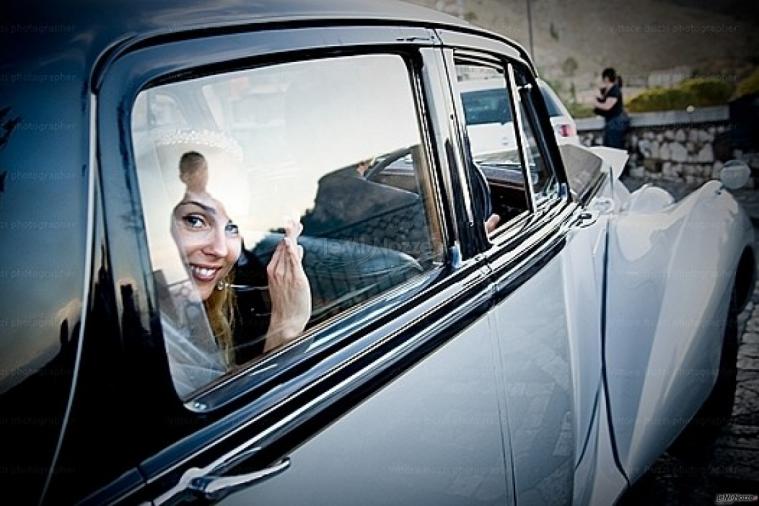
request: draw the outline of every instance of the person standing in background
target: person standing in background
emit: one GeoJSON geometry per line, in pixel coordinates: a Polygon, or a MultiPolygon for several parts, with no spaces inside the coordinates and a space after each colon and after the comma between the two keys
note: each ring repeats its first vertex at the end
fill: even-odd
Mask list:
{"type": "Polygon", "coordinates": [[[624,110],[623,100],[621,91],[622,85],[622,79],[613,68],[605,68],[601,74],[602,80],[602,85],[600,89],[600,95],[596,97],[594,108],[595,113],[604,117],[605,121],[603,143],[605,146],[624,149],[625,139],[625,135],[629,127],[629,119],[624,110]]]}

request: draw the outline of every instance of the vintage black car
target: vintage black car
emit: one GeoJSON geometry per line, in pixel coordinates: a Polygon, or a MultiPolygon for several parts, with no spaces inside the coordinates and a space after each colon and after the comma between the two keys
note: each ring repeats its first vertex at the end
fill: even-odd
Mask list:
{"type": "MultiPolygon", "coordinates": [[[[712,181],[678,204],[665,192],[648,186],[631,195],[618,179],[625,153],[557,145],[530,58],[518,44],[452,17],[403,3],[344,0],[107,2],[10,1],[2,5],[0,97],[0,481],[6,504],[165,504],[221,501],[227,504],[608,504],[618,497],[677,438],[706,437],[707,426],[687,422],[723,417],[735,371],[735,316],[752,291],[754,257],[750,222],[723,186],[712,181]],[[512,120],[501,125],[515,147],[473,155],[460,92],[470,80],[489,81],[512,120]]],[[[732,167],[723,181],[730,187],[743,173],[732,167]]]]}

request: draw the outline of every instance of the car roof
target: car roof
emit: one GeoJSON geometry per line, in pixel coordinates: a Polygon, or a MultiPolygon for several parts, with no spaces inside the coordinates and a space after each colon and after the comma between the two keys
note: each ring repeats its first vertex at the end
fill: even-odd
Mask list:
{"type": "Polygon", "coordinates": [[[94,0],[72,0],[65,2],[50,0],[6,0],[0,9],[4,27],[0,32],[0,67],[13,71],[31,67],[39,60],[48,62],[52,59],[75,59],[86,68],[91,68],[102,54],[115,46],[146,37],[178,34],[182,32],[262,26],[271,24],[342,23],[356,22],[401,24],[446,27],[484,34],[497,38],[524,52],[522,48],[505,37],[474,26],[461,19],[430,9],[408,3],[389,0],[220,0],[210,2],[202,0],[115,0],[105,2],[94,0]]]}

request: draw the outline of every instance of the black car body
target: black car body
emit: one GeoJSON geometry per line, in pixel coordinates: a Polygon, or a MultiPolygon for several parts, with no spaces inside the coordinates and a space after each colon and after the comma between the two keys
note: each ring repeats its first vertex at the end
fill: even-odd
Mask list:
{"type": "MultiPolygon", "coordinates": [[[[582,376],[566,342],[538,360],[557,361],[532,383],[513,382],[499,370],[500,351],[487,339],[463,345],[462,331],[483,337],[490,311],[506,299],[518,297],[570,244],[566,234],[578,223],[597,234],[603,229],[582,208],[607,190],[612,178],[589,153],[584,169],[568,178],[541,98],[529,94],[535,71],[525,51],[510,41],[447,16],[400,3],[287,0],[275,2],[224,2],[96,3],[12,2],[3,4],[0,112],[0,211],[2,231],[2,350],[4,371],[0,391],[3,491],[15,503],[134,503],[224,499],[246,503],[335,504],[374,503],[490,503],[587,501],[600,496],[590,485],[576,485],[592,456],[609,450],[600,414],[606,393],[597,376],[582,376]],[[176,395],[164,347],[159,295],[152,269],[132,135],[133,107],[140,91],[186,80],[289,62],[390,53],[408,66],[408,85],[419,116],[420,148],[397,154],[407,160],[422,158],[431,166],[422,185],[430,197],[425,211],[436,218],[438,243],[418,254],[413,246],[397,248],[390,282],[383,263],[362,267],[361,275],[375,290],[348,302],[324,288],[339,277],[310,262],[305,268],[324,306],[309,340],[240,370],[187,399],[176,395]],[[467,153],[460,99],[451,92],[454,63],[497,71],[526,105],[520,120],[533,125],[533,146],[552,175],[552,190],[537,198],[539,177],[525,168],[498,172],[498,162],[473,161],[467,153]],[[512,395],[546,400],[541,422],[529,429],[506,415],[512,395]],[[508,419],[535,439],[527,449],[509,440],[508,419]],[[482,224],[491,212],[502,215],[504,227],[490,240],[482,224]],[[487,176],[494,200],[483,204],[481,176],[487,176]],[[434,358],[447,364],[430,373],[420,373],[434,358]],[[506,384],[523,392],[500,396],[506,384]],[[294,451],[316,445],[301,459],[294,451]],[[456,378],[440,376],[440,370],[456,371],[456,378]]],[[[341,252],[338,243],[358,233],[322,232],[318,214],[309,215],[319,243],[305,254],[330,244],[330,256],[354,266],[388,241],[375,237],[364,244],[370,249],[341,252]]],[[[735,271],[753,267],[745,241],[723,261],[735,271]]],[[[201,124],[210,117],[188,98],[181,106],[187,121],[201,124]]],[[[608,472],[620,490],[635,476],[618,461],[608,472]]],[[[403,158],[389,160],[387,178],[404,179],[403,158]]],[[[248,249],[248,260],[266,262],[267,253],[248,249]]],[[[539,306],[551,307],[552,299],[529,296],[539,306]]],[[[524,159],[531,146],[521,139],[519,158],[524,159]]],[[[599,354],[586,369],[600,372],[599,354]]],[[[600,322],[601,309],[587,313],[600,322]]]]}

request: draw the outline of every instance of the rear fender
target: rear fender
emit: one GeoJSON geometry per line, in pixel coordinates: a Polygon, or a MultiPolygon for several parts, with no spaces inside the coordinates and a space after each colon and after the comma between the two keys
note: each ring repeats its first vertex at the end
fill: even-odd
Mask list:
{"type": "Polygon", "coordinates": [[[670,444],[706,399],[715,381],[728,306],[739,258],[754,236],[750,222],[733,197],[716,182],[708,183],[679,203],[654,212],[624,211],[614,217],[610,223],[605,357],[613,428],[620,461],[631,480],[637,478],[670,444]]]}

